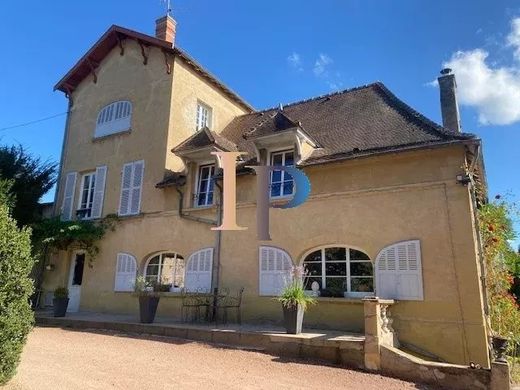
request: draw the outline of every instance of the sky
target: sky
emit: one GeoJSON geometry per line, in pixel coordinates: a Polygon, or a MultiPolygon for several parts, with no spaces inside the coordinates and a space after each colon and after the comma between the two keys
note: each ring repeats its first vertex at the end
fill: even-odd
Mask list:
{"type": "MultiPolygon", "coordinates": [[[[256,108],[266,108],[381,80],[399,97],[435,122],[441,122],[438,91],[435,81],[441,68],[448,66],[454,69],[457,78],[463,130],[477,134],[482,139],[490,197],[507,194],[511,201],[520,200],[520,174],[518,169],[520,137],[520,3],[516,0],[443,0],[429,1],[407,0],[282,0],[172,0],[173,14],[178,23],[176,43],[256,108]]],[[[65,122],[64,115],[30,125],[9,129],[4,128],[64,113],[67,109],[67,100],[61,92],[53,92],[53,86],[113,23],[153,35],[156,19],[165,13],[166,5],[159,0],[20,1],[5,0],[0,10],[0,144],[23,144],[31,153],[44,159],[59,161],[65,122]]],[[[53,201],[53,192],[44,196],[43,201],[53,201]]]]}

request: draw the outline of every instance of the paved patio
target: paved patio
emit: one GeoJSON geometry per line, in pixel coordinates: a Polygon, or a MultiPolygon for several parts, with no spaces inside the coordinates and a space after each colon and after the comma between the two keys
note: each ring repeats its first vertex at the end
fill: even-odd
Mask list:
{"type": "Polygon", "coordinates": [[[66,328],[87,329],[99,329],[171,337],[217,344],[233,346],[265,352],[273,355],[306,358],[312,357],[333,363],[358,368],[363,368],[364,335],[352,333],[326,330],[306,330],[303,334],[293,335],[286,334],[283,328],[270,325],[236,324],[216,325],[212,323],[183,323],[166,318],[157,318],[153,324],[141,324],[136,316],[88,312],[68,313],[66,317],[57,318],[53,317],[52,311],[37,311],[36,316],[36,322],[40,325],[66,328]]]}

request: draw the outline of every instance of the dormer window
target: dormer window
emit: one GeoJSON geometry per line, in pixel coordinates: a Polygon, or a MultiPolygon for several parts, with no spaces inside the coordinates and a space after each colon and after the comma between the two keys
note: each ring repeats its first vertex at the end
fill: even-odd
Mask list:
{"type": "Polygon", "coordinates": [[[199,165],[198,176],[196,182],[196,192],[194,197],[195,199],[195,207],[201,207],[210,206],[213,204],[214,186],[214,181],[213,177],[215,173],[215,164],[207,164],[203,165],[199,165]]]}
{"type": "Polygon", "coordinates": [[[211,107],[208,106],[200,102],[198,102],[197,106],[196,127],[196,131],[198,131],[205,127],[210,128],[211,128],[211,119],[212,111],[211,107]]]}
{"type": "Polygon", "coordinates": [[[132,104],[128,101],[118,101],[110,104],[101,109],[98,115],[95,132],[95,138],[102,137],[109,135],[127,131],[131,128],[132,104]]]}
{"type": "MultiPolygon", "coordinates": [[[[281,170],[274,170],[271,175],[271,188],[270,192],[271,198],[279,198],[291,196],[294,191],[294,184],[292,176],[286,172],[281,170]]],[[[284,166],[293,167],[295,163],[294,160],[294,149],[281,151],[272,152],[270,156],[270,166],[284,166]]]]}

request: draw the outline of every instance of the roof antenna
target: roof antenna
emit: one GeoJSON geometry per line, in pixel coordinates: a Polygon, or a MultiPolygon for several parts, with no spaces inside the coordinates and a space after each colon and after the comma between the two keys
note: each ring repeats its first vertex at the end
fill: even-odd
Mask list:
{"type": "Polygon", "coordinates": [[[281,104],[280,102],[279,107],[279,111],[283,111],[284,109],[282,102],[281,104]]]}
{"type": "Polygon", "coordinates": [[[167,7],[167,8],[166,12],[167,16],[171,16],[172,9],[171,6],[171,0],[161,0],[161,3],[165,3],[167,7]]]}

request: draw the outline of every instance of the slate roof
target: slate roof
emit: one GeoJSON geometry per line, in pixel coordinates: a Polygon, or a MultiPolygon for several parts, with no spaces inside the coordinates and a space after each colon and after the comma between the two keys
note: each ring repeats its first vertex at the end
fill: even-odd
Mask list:
{"type": "Polygon", "coordinates": [[[222,136],[210,130],[206,127],[198,131],[190,137],[171,150],[175,153],[180,153],[205,147],[216,146],[225,151],[238,151],[237,147],[234,143],[222,136]]]}
{"type": "MultiPolygon", "coordinates": [[[[300,165],[311,165],[363,155],[395,150],[449,143],[454,143],[477,138],[473,135],[465,133],[454,133],[428,119],[400,100],[381,83],[377,82],[368,85],[310,99],[284,106],[282,111],[285,117],[300,125],[320,146],[300,165]]],[[[279,107],[236,117],[220,134],[237,145],[238,150],[247,152],[251,158],[255,156],[253,142],[255,137],[274,134],[277,130],[273,120],[279,113],[279,107]]]]}

